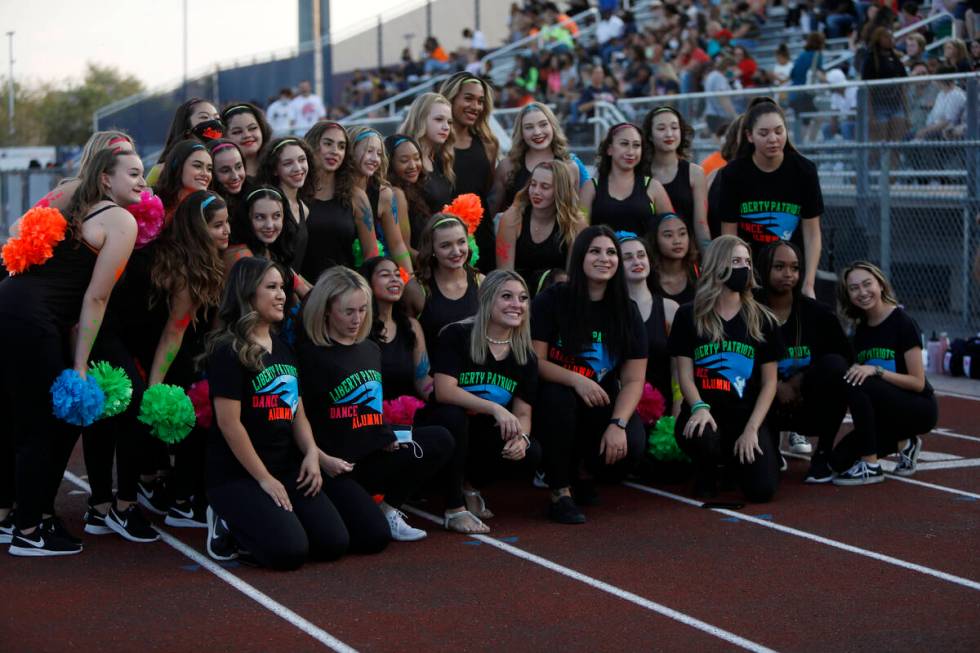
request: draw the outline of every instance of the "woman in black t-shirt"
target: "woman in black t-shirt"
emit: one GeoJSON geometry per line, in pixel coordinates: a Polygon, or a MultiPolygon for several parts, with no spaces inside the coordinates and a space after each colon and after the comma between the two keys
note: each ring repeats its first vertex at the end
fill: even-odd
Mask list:
{"type": "Polygon", "coordinates": [[[736,158],[720,170],[722,234],[736,235],[751,244],[755,269],[760,267],[762,246],[780,240],[790,240],[803,250],[806,263],[801,286],[802,295],[815,298],[814,285],[822,248],[820,222],[824,207],[816,166],[797,152],[788,140],[785,117],[778,105],[767,99],[755,102],[741,119],[742,138],[736,158]]]}
{"type": "Polygon", "coordinates": [[[416,491],[442,468],[452,452],[452,437],[441,427],[401,428],[398,435],[383,418],[382,359],[378,344],[366,338],[372,326],[370,288],[362,276],[351,270],[337,266],[322,274],[306,301],[302,316],[304,336],[298,348],[301,380],[310,409],[310,419],[317,442],[323,451],[340,456],[354,464],[353,470],[343,480],[363,487],[355,498],[356,487],[350,488],[345,498],[331,496],[344,518],[353,539],[375,541],[378,521],[386,525],[391,539],[409,541],[425,538],[427,532],[408,526],[399,507],[416,491]],[[379,511],[365,491],[385,494],[379,511]]]}
{"type": "Polygon", "coordinates": [[[286,570],[299,568],[308,556],[333,560],[346,552],[350,539],[340,515],[322,490],[321,465],[331,476],[351,470],[350,462],[327,456],[318,450],[303,406],[294,355],[272,330],[284,317],[286,295],[282,269],[270,260],[248,257],[237,262],[230,273],[218,316],[225,327],[211,337],[208,344],[207,373],[215,418],[207,452],[208,554],[224,561],[238,556],[230,537],[238,541],[262,566],[286,570]]]}
{"type": "Polygon", "coordinates": [[[568,269],[570,281],[552,286],[537,296],[533,302],[532,337],[541,379],[534,417],[534,433],[543,442],[545,478],[553,493],[549,516],[560,523],[583,523],[585,519],[577,504],[588,504],[596,499],[591,482],[579,476],[582,469],[591,474],[620,478],[642,457],[646,438],[640,418],[635,413],[644,386],[647,352],[646,332],[637,308],[628,295],[621,263],[621,252],[613,232],[605,225],[593,225],[580,232],[573,246],[568,269]]]}
{"type": "Polygon", "coordinates": [[[779,451],[767,423],[767,415],[776,392],[777,364],[782,352],[777,324],[771,313],[753,299],[754,282],[748,245],[736,236],[722,236],[713,241],[706,254],[694,302],[681,307],[676,314],[669,340],[670,353],[676,358],[678,378],[685,401],[676,424],[675,437],[680,447],[695,463],[697,471],[695,494],[702,497],[716,495],[716,473],[719,463],[732,467],[748,501],[767,502],[773,497],[778,481],[779,451]]]}
{"type": "Polygon", "coordinates": [[[652,221],[649,236],[654,246],[650,258],[652,269],[651,282],[661,295],[676,302],[680,305],[693,301],[699,272],[699,251],[690,234],[688,227],[680,217],[672,213],[660,214],[652,221]]]}
{"type": "Polygon", "coordinates": [[[763,249],[759,278],[764,282],[758,299],[776,315],[785,350],[778,364],[778,384],[772,412],[774,429],[790,430],[788,446],[792,453],[809,454],[813,450],[805,436],[817,437],[817,448],[805,478],[806,483],[825,483],[831,481],[830,452],[847,408],[841,380],[851,358],[850,346],[833,310],[800,293],[800,280],[803,257],[797,246],[787,241],[779,241],[763,249]]]}
{"type": "Polygon", "coordinates": [[[540,450],[530,439],[532,406],[537,386],[537,363],[531,345],[529,325],[529,292],[521,277],[512,271],[493,271],[480,287],[478,312],[475,317],[449,325],[440,333],[438,345],[433,348],[433,367],[436,403],[425,409],[419,418],[426,423],[443,425],[454,435],[455,447],[447,472],[445,528],[462,533],[486,533],[490,530],[481,520],[493,517],[478,489],[502,473],[502,463],[520,461],[529,477],[536,468],[540,450]]]}
{"type": "Polygon", "coordinates": [[[922,447],[921,434],[931,431],[937,423],[938,407],[932,388],[925,376],[919,328],[913,319],[900,307],[891,287],[880,269],[868,262],[861,261],[852,264],[843,271],[838,288],[838,300],[844,314],[856,325],[852,344],[856,363],[848,368],[843,376],[844,386],[855,429],[843,438],[833,450],[831,465],[839,472],[832,481],[838,485],[859,485],[879,482],[885,479],[878,457],[898,452],[898,463],[893,473],[908,477],[915,473],[917,459],[922,447]]]}

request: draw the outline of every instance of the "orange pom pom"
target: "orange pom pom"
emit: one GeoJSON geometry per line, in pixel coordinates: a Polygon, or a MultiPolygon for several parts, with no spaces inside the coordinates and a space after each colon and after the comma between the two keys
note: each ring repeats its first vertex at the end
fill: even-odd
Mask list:
{"type": "Polygon", "coordinates": [[[450,204],[443,207],[442,212],[448,214],[458,217],[466,226],[468,234],[473,234],[479,225],[484,215],[484,211],[480,199],[476,194],[471,193],[467,193],[457,196],[450,204]]]}
{"type": "Polygon", "coordinates": [[[44,206],[31,208],[21,219],[17,235],[9,239],[2,249],[2,258],[5,266],[11,275],[22,273],[30,266],[42,264],[53,256],[54,247],[65,238],[68,225],[67,221],[57,209],[44,206]]]}

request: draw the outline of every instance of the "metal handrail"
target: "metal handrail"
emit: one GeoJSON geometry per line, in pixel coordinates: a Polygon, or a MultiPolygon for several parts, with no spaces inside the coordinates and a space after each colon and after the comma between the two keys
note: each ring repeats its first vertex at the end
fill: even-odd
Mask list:
{"type": "MultiPolygon", "coordinates": [[[[953,16],[949,12],[944,11],[934,14],[894,32],[893,35],[893,42],[928,25],[936,21],[943,19],[953,20],[953,16]]],[[[849,50],[824,63],[821,67],[821,70],[828,70],[836,67],[843,63],[852,59],[855,55],[855,51],[849,50]]]]}

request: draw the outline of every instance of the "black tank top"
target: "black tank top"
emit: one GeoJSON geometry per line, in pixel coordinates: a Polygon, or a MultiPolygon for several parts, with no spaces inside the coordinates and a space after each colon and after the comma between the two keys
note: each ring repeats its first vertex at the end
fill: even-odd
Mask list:
{"type": "Polygon", "coordinates": [[[615,231],[625,230],[644,236],[648,231],[648,224],[651,218],[655,213],[655,208],[649,198],[646,187],[649,179],[635,172],[633,189],[630,195],[625,200],[617,200],[610,195],[608,189],[608,177],[602,178],[595,181],[597,191],[592,205],[591,218],[592,224],[605,224],[615,231]]]}
{"type": "Polygon", "coordinates": [[[690,162],[680,158],[674,179],[664,186],[675,212],[681,217],[687,226],[689,232],[693,234],[694,208],[694,199],[690,181],[690,162]]]}
{"type": "MultiPolygon", "coordinates": [[[[298,200],[300,216],[296,224],[297,228],[294,241],[294,252],[290,268],[296,270],[302,269],[306,253],[308,248],[309,234],[307,220],[307,216],[304,207],[303,200],[298,200]]],[[[288,207],[288,201],[284,204],[288,207]]],[[[289,219],[293,219],[290,214],[289,219]]]]}
{"type": "Polygon", "coordinates": [[[452,201],[453,197],[453,186],[443,172],[441,160],[437,159],[434,163],[434,167],[433,172],[427,173],[423,188],[426,200],[431,212],[435,213],[441,211],[444,206],[452,201]]]}
{"type": "Polygon", "coordinates": [[[515,250],[515,270],[523,277],[530,288],[536,288],[538,279],[543,272],[553,268],[564,268],[567,256],[567,248],[564,243],[556,223],[548,237],[544,241],[536,243],[532,240],[531,227],[531,214],[532,208],[529,204],[523,212],[521,232],[517,240],[515,250]]]}
{"type": "Polygon", "coordinates": [[[663,298],[654,293],[650,315],[645,322],[648,342],[648,359],[646,371],[646,380],[656,389],[661,392],[669,408],[671,397],[670,354],[667,347],[668,339],[663,298]]]}
{"type": "Polygon", "coordinates": [[[315,199],[311,201],[309,216],[306,221],[308,236],[308,246],[303,266],[300,270],[303,277],[311,283],[315,283],[321,273],[325,270],[336,265],[354,266],[352,246],[357,234],[352,210],[344,206],[339,199],[334,198],[326,201],[315,199]]]}
{"type": "Polygon", "coordinates": [[[425,305],[422,312],[418,318],[422,328],[428,350],[432,351],[436,345],[438,333],[444,327],[449,324],[475,315],[478,309],[478,288],[475,273],[467,271],[467,289],[463,296],[456,300],[447,299],[438,287],[438,283],[433,279],[429,285],[425,305]]]}
{"type": "Polygon", "coordinates": [[[511,181],[505,189],[504,200],[498,210],[503,211],[511,206],[517,193],[529,182],[532,174],[526,167],[526,165],[522,162],[519,169],[515,172],[511,181]]]}
{"type": "Polygon", "coordinates": [[[414,376],[414,360],[413,351],[402,328],[398,328],[394,338],[387,342],[379,340],[377,342],[381,350],[381,371],[383,382],[382,386],[384,399],[391,399],[406,395],[415,395],[414,376]]]}
{"type": "Polygon", "coordinates": [[[477,136],[473,136],[471,146],[466,149],[455,149],[454,171],[456,176],[455,189],[455,194],[473,193],[480,197],[481,201],[485,207],[491,183],[491,164],[488,158],[485,146],[481,139],[477,136]]]}
{"type": "MultiPolygon", "coordinates": [[[[19,274],[11,276],[0,282],[0,314],[20,320],[41,328],[69,329],[78,321],[83,298],[89,284],[98,255],[97,251],[80,239],[75,239],[70,226],[63,240],[56,245],[50,258],[41,265],[34,265],[19,274]]],[[[113,204],[96,211],[84,218],[84,222],[117,205],[113,204]]]]}
{"type": "Polygon", "coordinates": [[[660,289],[660,294],[664,297],[672,300],[676,302],[680,305],[693,302],[694,300],[696,288],[696,283],[689,278],[687,285],[680,293],[674,294],[670,294],[657,284],[660,289]]]}

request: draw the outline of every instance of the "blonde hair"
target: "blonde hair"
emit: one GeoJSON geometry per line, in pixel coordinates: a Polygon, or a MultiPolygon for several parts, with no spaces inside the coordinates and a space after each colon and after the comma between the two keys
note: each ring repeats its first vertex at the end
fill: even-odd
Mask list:
{"type": "MultiPolygon", "coordinates": [[[[563,243],[570,249],[577,233],[584,224],[578,205],[578,195],[567,167],[563,163],[541,162],[532,170],[531,178],[538,169],[545,169],[552,173],[553,179],[555,218],[557,227],[563,243]]],[[[521,215],[529,203],[529,194],[530,178],[528,182],[515,196],[514,203],[520,207],[521,215]]]]}
{"type": "Polygon", "coordinates": [[[899,303],[891,285],[880,268],[870,262],[861,260],[853,262],[843,270],[840,276],[837,289],[837,298],[840,312],[854,323],[862,323],[866,318],[865,312],[853,304],[850,298],[847,287],[847,278],[849,274],[857,270],[867,271],[879,284],[881,288],[881,301],[898,307],[899,303]]]}
{"type": "Polygon", "coordinates": [[[94,155],[100,151],[109,147],[109,143],[117,139],[124,139],[129,142],[135,153],[135,144],[133,140],[127,133],[118,130],[96,131],[90,137],[85,144],[80,155],[77,168],[80,176],[82,171],[90,164],[94,155]]]}
{"type": "Polygon", "coordinates": [[[336,343],[330,338],[328,313],[333,303],[349,292],[360,290],[364,292],[367,299],[367,313],[364,320],[355,336],[355,342],[360,342],[367,338],[373,324],[372,297],[370,285],[360,274],[343,266],[335,266],[325,271],[319,278],[307,297],[304,305],[302,317],[303,327],[308,338],[317,346],[331,346],[336,343]]]}
{"type": "MultiPolygon", "coordinates": [[[[399,127],[398,132],[411,136],[421,144],[426,144],[427,121],[432,108],[437,104],[443,104],[449,108],[451,117],[452,106],[449,100],[441,94],[429,92],[418,96],[412,104],[404,121],[399,127]]],[[[454,132],[451,127],[446,141],[433,156],[439,158],[444,176],[453,184],[455,183],[454,163],[455,159],[454,147],[455,137],[454,132]]]]}
{"type": "Polygon", "coordinates": [[[547,105],[536,103],[530,103],[521,109],[516,117],[511,136],[512,145],[508,156],[511,166],[506,183],[509,187],[514,178],[524,166],[524,159],[529,148],[524,139],[522,124],[525,117],[531,112],[538,111],[542,113],[551,126],[553,133],[551,148],[554,158],[561,161],[571,161],[571,155],[568,145],[568,141],[555,115],[547,105]]]}
{"type": "Polygon", "coordinates": [[[467,84],[475,83],[480,84],[484,92],[484,107],[475,124],[471,129],[471,133],[479,138],[484,144],[493,148],[495,153],[500,151],[499,141],[493,133],[489,123],[489,118],[494,109],[494,96],[492,87],[484,80],[474,75],[464,72],[453,76],[444,82],[440,89],[440,94],[447,98],[451,105],[467,84]]]}
{"type": "MultiPolygon", "coordinates": [[[[479,365],[485,364],[489,353],[487,338],[487,331],[495,301],[508,281],[518,281],[526,294],[530,296],[526,283],[519,273],[508,270],[493,270],[480,285],[478,293],[479,304],[476,315],[461,322],[473,324],[470,341],[470,356],[473,362],[479,365]]],[[[528,305],[520,326],[512,330],[510,347],[518,364],[523,366],[534,357],[530,334],[529,317],[530,305],[528,305]]]]}
{"type": "MultiPolygon", "coordinates": [[[[730,277],[732,270],[731,260],[736,247],[743,246],[751,258],[751,249],[746,242],[734,235],[722,235],[712,241],[705,253],[701,274],[697,286],[694,302],[694,319],[697,335],[715,342],[721,341],[724,337],[724,325],[722,319],[715,310],[716,303],[724,288],[724,282],[730,277]]],[[[764,323],[775,324],[775,317],[767,308],[756,301],[752,291],[758,287],[753,273],[747,285],[740,294],[741,306],[739,312],[745,322],[748,336],[760,342],[764,342],[763,327],[764,323]]]]}
{"type": "MultiPolygon", "coordinates": [[[[379,149],[380,165],[368,181],[373,182],[379,187],[388,186],[387,178],[389,161],[381,134],[374,129],[363,125],[347,128],[347,136],[349,144],[347,155],[351,160],[354,175],[360,175],[358,149],[371,138],[378,139],[379,149]]],[[[378,207],[372,207],[373,212],[378,207]]]]}

